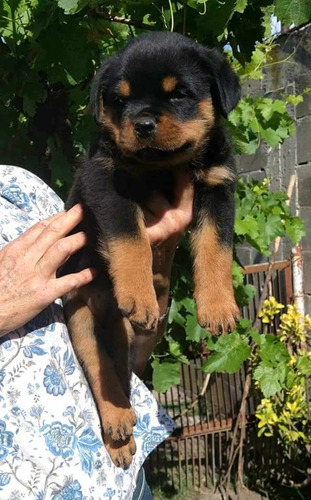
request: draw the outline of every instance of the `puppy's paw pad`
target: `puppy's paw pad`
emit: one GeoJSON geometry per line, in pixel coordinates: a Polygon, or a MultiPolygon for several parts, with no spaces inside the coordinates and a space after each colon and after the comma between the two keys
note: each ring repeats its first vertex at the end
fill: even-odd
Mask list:
{"type": "Polygon", "coordinates": [[[142,296],[132,301],[128,300],[126,304],[131,304],[131,308],[127,307],[126,309],[124,301],[119,302],[119,308],[124,315],[128,317],[131,323],[136,324],[148,330],[155,329],[157,325],[159,317],[159,309],[155,294],[154,292],[151,296],[142,296]]]}
{"type": "Polygon", "coordinates": [[[136,452],[136,444],[132,435],[125,441],[114,441],[110,436],[104,435],[104,440],[106,448],[113,462],[116,467],[120,467],[125,469],[129,467],[131,463],[136,452]]]}
{"type": "Polygon", "coordinates": [[[131,407],[127,408],[112,408],[110,407],[108,411],[105,409],[100,410],[101,417],[101,421],[104,433],[110,436],[114,440],[126,440],[132,435],[133,429],[137,422],[135,412],[131,407]]]}

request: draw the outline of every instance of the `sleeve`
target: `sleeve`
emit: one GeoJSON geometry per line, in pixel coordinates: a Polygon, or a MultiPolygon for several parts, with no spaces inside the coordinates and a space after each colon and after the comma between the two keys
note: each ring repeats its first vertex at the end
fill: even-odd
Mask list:
{"type": "MultiPolygon", "coordinates": [[[[138,418],[134,434],[138,450],[128,471],[117,468],[113,465],[104,447],[95,403],[83,372],[75,356],[63,316],[62,301],[58,299],[35,318],[24,326],[0,339],[0,486],[4,498],[11,498],[13,494],[27,497],[31,490],[36,499],[50,498],[56,500],[67,498],[85,498],[99,500],[106,496],[114,500],[130,499],[134,490],[137,474],[148,454],[172,432],[174,424],[142,382],[133,374],[131,382],[131,402],[138,418]]],[[[39,220],[55,213],[64,207],[59,197],[37,177],[23,169],[11,166],[0,166],[0,247],[17,237],[39,220]]]]}

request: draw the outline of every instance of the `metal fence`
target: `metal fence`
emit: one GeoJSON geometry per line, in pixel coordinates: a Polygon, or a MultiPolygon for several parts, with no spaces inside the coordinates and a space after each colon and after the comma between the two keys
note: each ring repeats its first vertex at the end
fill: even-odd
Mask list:
{"type": "MultiPolygon", "coordinates": [[[[149,481],[164,484],[169,488],[177,490],[184,486],[198,488],[207,487],[215,484],[221,473],[226,469],[231,432],[239,410],[245,379],[245,366],[236,374],[211,374],[204,396],[199,397],[206,374],[202,372],[201,367],[206,358],[205,354],[186,365],[182,365],[182,380],[180,386],[174,386],[164,394],[155,393],[158,400],[178,425],[174,435],[170,437],[151,454],[146,463],[146,471],[149,481]]],[[[274,467],[280,468],[283,458],[279,456],[272,440],[257,439],[256,430],[254,426],[254,415],[257,404],[255,392],[251,391],[247,401],[247,425],[245,455],[246,469],[255,466],[259,467],[266,466],[271,467],[274,460],[274,467]]],[[[274,295],[279,302],[286,304],[291,302],[293,293],[292,286],[291,265],[289,261],[276,262],[268,293],[274,295]]],[[[243,308],[242,316],[251,320],[255,319],[261,291],[264,284],[268,264],[261,264],[246,267],[245,271],[247,283],[254,285],[256,290],[255,297],[248,306],[243,308]]]]}

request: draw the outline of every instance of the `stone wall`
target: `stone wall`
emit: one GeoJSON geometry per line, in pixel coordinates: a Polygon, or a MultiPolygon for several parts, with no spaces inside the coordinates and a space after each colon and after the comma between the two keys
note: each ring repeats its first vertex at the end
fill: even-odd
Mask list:
{"type": "MultiPolygon", "coordinates": [[[[302,239],[301,244],[303,254],[304,286],[306,312],[311,313],[311,95],[306,95],[303,102],[291,111],[296,123],[296,133],[294,137],[288,139],[281,145],[274,149],[263,144],[254,155],[237,157],[237,164],[240,175],[247,179],[251,177],[261,180],[266,177],[271,177],[273,190],[287,190],[289,179],[292,173],[297,173],[297,184],[292,197],[291,208],[293,213],[301,216],[305,222],[307,235],[302,239]]],[[[284,61],[267,68],[263,80],[252,82],[243,88],[243,93],[257,96],[280,97],[282,93],[299,94],[306,88],[311,86],[311,23],[305,27],[288,32],[279,36],[276,42],[278,46],[274,49],[273,55],[274,61],[284,61]]],[[[243,247],[238,250],[241,262],[245,265],[261,262],[264,258],[251,248],[243,247]]],[[[278,259],[285,259],[289,257],[291,250],[291,242],[285,238],[280,248],[278,259]]]]}

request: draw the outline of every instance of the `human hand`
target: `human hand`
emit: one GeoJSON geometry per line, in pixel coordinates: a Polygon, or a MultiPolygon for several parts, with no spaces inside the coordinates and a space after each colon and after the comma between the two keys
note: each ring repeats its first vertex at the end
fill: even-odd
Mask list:
{"type": "Polygon", "coordinates": [[[84,218],[81,205],[76,205],[67,212],[62,212],[36,224],[22,235],[5,246],[0,252],[0,337],[23,325],[32,319],[57,298],[92,281],[95,276],[95,270],[90,268],[56,279],[56,270],[65,263],[68,258],[86,244],[86,235],[82,232],[66,236],[84,218]]]}
{"type": "Polygon", "coordinates": [[[165,250],[174,252],[184,233],[191,222],[192,218],[193,198],[193,185],[188,172],[183,170],[179,170],[176,177],[175,198],[174,203],[170,204],[164,196],[157,194],[151,197],[144,209],[145,221],[150,242],[153,247],[165,247],[165,250]]]}

